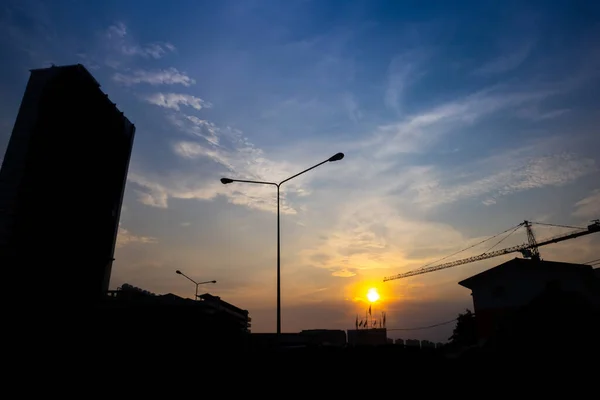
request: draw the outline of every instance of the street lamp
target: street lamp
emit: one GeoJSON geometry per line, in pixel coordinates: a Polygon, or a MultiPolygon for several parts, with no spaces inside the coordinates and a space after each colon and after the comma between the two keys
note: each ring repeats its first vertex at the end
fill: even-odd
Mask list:
{"type": "Polygon", "coordinates": [[[276,186],[277,190],[277,336],[280,337],[281,331],[281,302],[280,269],[280,186],[284,183],[317,167],[328,162],[332,162],[341,160],[344,158],[344,154],[340,152],[336,154],[324,161],[317,164],[278,183],[273,182],[259,181],[222,178],[220,180],[222,184],[229,184],[235,182],[270,185],[276,186]]]}
{"type": "Polygon", "coordinates": [[[198,294],[198,286],[202,284],[207,284],[211,283],[214,284],[217,282],[216,280],[200,282],[197,282],[192,279],[183,273],[179,270],[176,270],[176,273],[183,276],[194,283],[196,287],[195,291],[195,295],[194,300],[197,300],[198,294]]]}

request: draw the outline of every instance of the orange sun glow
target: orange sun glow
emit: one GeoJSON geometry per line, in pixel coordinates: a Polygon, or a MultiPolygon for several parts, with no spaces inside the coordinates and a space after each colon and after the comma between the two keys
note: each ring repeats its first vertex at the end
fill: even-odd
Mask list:
{"type": "Polygon", "coordinates": [[[380,295],[379,294],[375,288],[372,288],[368,290],[367,295],[367,299],[371,302],[375,302],[380,299],[380,295]]]}

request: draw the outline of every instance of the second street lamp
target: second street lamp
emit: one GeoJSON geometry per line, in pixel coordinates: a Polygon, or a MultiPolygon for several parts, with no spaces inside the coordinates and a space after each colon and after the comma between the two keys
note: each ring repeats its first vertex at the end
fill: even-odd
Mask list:
{"type": "Polygon", "coordinates": [[[272,185],[277,188],[277,336],[279,339],[281,332],[281,296],[280,273],[280,193],[280,186],[284,183],[317,167],[328,162],[338,161],[344,158],[344,154],[340,152],[327,159],[288,178],[278,183],[274,182],[260,181],[246,180],[226,178],[221,178],[220,180],[222,184],[229,184],[235,182],[257,184],[272,185]]]}
{"type": "Polygon", "coordinates": [[[195,295],[194,300],[197,300],[198,296],[198,286],[202,284],[206,284],[210,283],[214,284],[217,282],[216,280],[200,282],[197,282],[186,275],[179,270],[176,270],[176,273],[183,276],[194,283],[196,288],[195,291],[195,295]]]}

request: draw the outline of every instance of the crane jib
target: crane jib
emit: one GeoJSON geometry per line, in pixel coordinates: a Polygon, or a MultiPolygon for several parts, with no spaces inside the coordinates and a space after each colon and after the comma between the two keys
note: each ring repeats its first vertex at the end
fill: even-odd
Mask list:
{"type": "Polygon", "coordinates": [[[600,231],[600,220],[592,220],[593,223],[579,230],[565,234],[556,236],[536,243],[531,227],[530,222],[526,221],[518,226],[525,226],[528,230],[529,242],[523,244],[503,249],[485,253],[467,258],[428,267],[426,267],[383,278],[384,282],[422,274],[436,271],[490,258],[515,252],[521,252],[525,258],[539,257],[538,247],[563,241],[575,238],[600,231]]]}

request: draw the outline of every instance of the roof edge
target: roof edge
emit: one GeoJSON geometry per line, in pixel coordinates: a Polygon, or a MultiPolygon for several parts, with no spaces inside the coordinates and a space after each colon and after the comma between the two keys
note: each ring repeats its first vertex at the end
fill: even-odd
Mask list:
{"type": "Polygon", "coordinates": [[[488,275],[492,271],[503,266],[507,264],[516,262],[528,264],[530,265],[536,262],[539,262],[543,265],[558,265],[556,264],[565,265],[570,265],[579,268],[580,271],[584,269],[590,269],[591,272],[593,269],[590,265],[574,263],[558,261],[542,260],[538,261],[522,258],[516,257],[496,266],[490,268],[472,276],[464,279],[458,282],[458,284],[469,289],[472,289],[472,283],[477,280],[481,279],[484,275],[488,275]]]}

